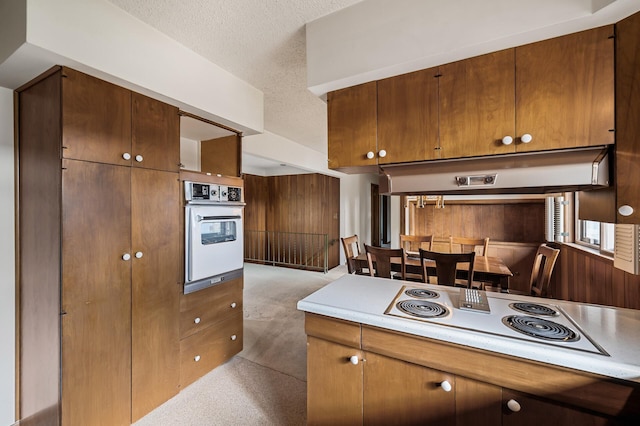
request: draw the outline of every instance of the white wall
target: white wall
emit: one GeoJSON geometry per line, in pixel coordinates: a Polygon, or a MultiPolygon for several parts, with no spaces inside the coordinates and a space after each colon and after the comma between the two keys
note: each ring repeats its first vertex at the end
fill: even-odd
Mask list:
{"type": "Polygon", "coordinates": [[[0,425],[7,425],[13,424],[15,419],[15,284],[15,255],[14,174],[13,104],[13,93],[10,89],[0,88],[0,236],[0,279],[0,343],[0,397],[0,425]]]}
{"type": "MultiPolygon", "coordinates": [[[[371,184],[378,184],[378,176],[373,174],[364,174],[360,175],[345,175],[340,178],[340,237],[358,234],[360,245],[360,249],[363,250],[363,243],[371,244],[371,184]]],[[[347,261],[341,248],[340,263],[343,264],[347,261]]]]}

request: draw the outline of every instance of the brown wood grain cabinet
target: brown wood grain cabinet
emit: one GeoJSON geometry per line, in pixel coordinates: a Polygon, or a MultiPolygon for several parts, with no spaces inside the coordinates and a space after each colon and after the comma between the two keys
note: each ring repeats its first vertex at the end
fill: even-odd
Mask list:
{"type": "Polygon", "coordinates": [[[377,144],[377,106],[376,102],[377,92],[376,82],[372,82],[339,90],[329,93],[327,97],[328,119],[328,167],[334,169],[347,169],[353,167],[366,167],[374,171],[378,161],[377,144]]]}
{"type": "Polygon", "coordinates": [[[307,398],[309,424],[451,424],[459,425],[566,424],[577,422],[591,425],[624,424],[625,416],[638,416],[637,408],[631,406],[637,398],[631,385],[576,371],[387,330],[308,313],[305,317],[308,355],[307,398]]]}
{"type": "Polygon", "coordinates": [[[515,69],[513,48],[440,66],[439,70],[440,140],[442,158],[455,158],[509,153],[515,151],[515,145],[504,145],[501,140],[508,135],[514,136],[515,130],[515,69]]]}
{"type": "Polygon", "coordinates": [[[521,152],[613,144],[615,140],[614,127],[614,26],[609,25],[515,48],[516,82],[516,150],[521,152]],[[529,133],[533,139],[525,144],[522,136],[529,133]]]}
{"type": "Polygon", "coordinates": [[[179,142],[177,109],[68,68],[56,67],[18,90],[20,218],[20,350],[20,418],[37,417],[37,413],[59,403],[61,410],[47,410],[51,417],[38,419],[47,424],[79,425],[94,424],[124,425],[136,420],[177,393],[179,382],[179,297],[181,289],[179,175],[175,171],[179,162],[179,142]],[[51,377],[46,385],[34,377],[51,377]],[[60,362],[38,362],[49,357],[60,362]],[[28,273],[32,269],[42,270],[39,274],[28,273]],[[143,158],[135,160],[136,149],[143,158]]]}
{"type": "Polygon", "coordinates": [[[180,387],[184,388],[214,368],[220,365],[242,350],[243,346],[243,323],[242,306],[243,279],[239,278],[234,280],[192,293],[181,296],[180,305],[180,387]]]}
{"type": "Polygon", "coordinates": [[[438,120],[438,91],[437,68],[432,68],[377,81],[377,136],[378,162],[382,164],[429,160],[439,158],[438,120]],[[386,154],[383,158],[379,154],[383,149],[386,154]]]}
{"type": "Polygon", "coordinates": [[[363,172],[374,170],[376,164],[413,162],[445,158],[458,158],[614,144],[614,26],[611,25],[487,54],[412,73],[377,81],[377,93],[373,82],[328,93],[329,135],[329,167],[349,172],[363,172]]]}

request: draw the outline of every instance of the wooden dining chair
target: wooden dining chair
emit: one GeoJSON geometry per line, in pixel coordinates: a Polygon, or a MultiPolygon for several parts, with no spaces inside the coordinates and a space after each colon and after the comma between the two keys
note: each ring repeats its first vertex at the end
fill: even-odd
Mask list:
{"type": "Polygon", "coordinates": [[[477,255],[482,256],[487,256],[489,243],[490,238],[473,238],[459,237],[449,236],[449,243],[450,253],[466,253],[472,251],[476,252],[477,255]]]}
{"type": "MultiPolygon", "coordinates": [[[[400,247],[404,249],[407,256],[410,256],[413,252],[417,257],[419,248],[427,250],[432,250],[433,241],[434,239],[433,235],[410,235],[400,234],[400,247]]],[[[422,282],[422,276],[417,274],[407,273],[405,275],[405,280],[409,281],[422,282]]]]}
{"type": "Polygon", "coordinates": [[[391,264],[393,259],[400,263],[400,279],[405,279],[406,266],[405,257],[405,252],[403,248],[395,249],[370,246],[366,244],[364,246],[367,257],[370,275],[371,276],[386,278],[392,278],[391,264]]]}
{"type": "Polygon", "coordinates": [[[472,287],[474,261],[476,253],[472,251],[467,253],[442,253],[419,249],[423,282],[429,283],[429,275],[427,266],[425,260],[431,260],[435,261],[437,284],[441,285],[472,287]],[[467,280],[457,280],[456,275],[458,270],[467,270],[467,280]],[[458,267],[459,263],[467,263],[467,268],[458,267]]]}
{"type": "Polygon", "coordinates": [[[541,244],[538,248],[534,260],[530,281],[530,296],[547,297],[549,296],[548,290],[550,281],[560,250],[551,247],[545,244],[541,244]]]}
{"type": "Polygon", "coordinates": [[[363,275],[368,273],[363,272],[362,268],[358,264],[355,259],[360,253],[360,249],[359,242],[357,234],[352,235],[354,236],[340,238],[341,240],[345,254],[348,271],[349,274],[356,274],[363,275]]]}

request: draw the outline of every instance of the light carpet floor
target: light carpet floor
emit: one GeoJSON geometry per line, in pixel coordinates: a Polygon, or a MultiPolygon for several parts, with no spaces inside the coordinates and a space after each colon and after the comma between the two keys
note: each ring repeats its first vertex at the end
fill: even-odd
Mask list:
{"type": "Polygon", "coordinates": [[[244,332],[243,351],[229,361],[207,374],[137,422],[134,426],[178,426],[241,425],[304,425],[306,421],[306,337],[304,331],[304,313],[297,310],[296,305],[298,301],[346,273],[346,267],[340,266],[331,270],[328,274],[262,265],[245,264],[244,279],[244,332]]]}

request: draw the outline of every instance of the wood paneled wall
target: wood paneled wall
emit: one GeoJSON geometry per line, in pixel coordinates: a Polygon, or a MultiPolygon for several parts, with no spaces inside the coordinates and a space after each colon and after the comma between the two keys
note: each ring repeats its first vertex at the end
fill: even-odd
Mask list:
{"type": "Polygon", "coordinates": [[[526,243],[539,243],[544,241],[544,222],[545,208],[543,200],[532,202],[523,202],[503,204],[495,203],[464,203],[446,202],[444,209],[436,209],[433,204],[426,204],[424,208],[417,208],[414,202],[409,203],[412,227],[410,233],[416,235],[433,235],[437,237],[460,236],[475,238],[483,238],[488,237],[493,241],[502,241],[526,243]]]}
{"type": "Polygon", "coordinates": [[[552,284],[551,290],[554,297],[560,299],[581,302],[636,309],[640,309],[640,276],[630,274],[614,267],[611,259],[587,252],[567,244],[562,244],[559,261],[560,265],[555,265],[561,267],[553,273],[559,273],[559,280],[552,284]]]}
{"type": "Polygon", "coordinates": [[[340,183],[339,179],[319,174],[294,175],[263,177],[251,175],[244,175],[245,189],[245,229],[249,230],[328,234],[329,249],[328,254],[328,265],[331,269],[339,264],[339,225],[340,183]]]}

